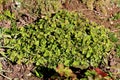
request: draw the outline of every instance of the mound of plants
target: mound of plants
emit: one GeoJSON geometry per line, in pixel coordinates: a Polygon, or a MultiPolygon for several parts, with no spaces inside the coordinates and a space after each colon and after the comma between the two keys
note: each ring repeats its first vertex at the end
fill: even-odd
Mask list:
{"type": "Polygon", "coordinates": [[[113,45],[108,36],[109,30],[101,26],[94,23],[89,22],[88,20],[84,18],[80,15],[76,13],[72,13],[65,11],[61,10],[63,11],[59,11],[56,13],[51,15],[50,17],[46,16],[45,18],[41,19],[40,19],[33,24],[28,25],[23,27],[18,27],[14,26],[8,29],[4,29],[3,32],[4,36],[4,42],[5,53],[0,53],[14,63],[19,63],[17,64],[26,63],[33,63],[37,66],[42,66],[55,69],[59,64],[63,64],[65,66],[70,67],[70,66],[82,69],[85,69],[91,66],[95,67],[98,66],[109,53],[113,45]]]}

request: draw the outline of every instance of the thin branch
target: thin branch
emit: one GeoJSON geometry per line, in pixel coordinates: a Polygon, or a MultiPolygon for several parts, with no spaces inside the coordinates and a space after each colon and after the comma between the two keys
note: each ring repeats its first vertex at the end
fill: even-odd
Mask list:
{"type": "Polygon", "coordinates": [[[0,72],[0,75],[9,80],[13,80],[12,79],[4,75],[0,72]]]}

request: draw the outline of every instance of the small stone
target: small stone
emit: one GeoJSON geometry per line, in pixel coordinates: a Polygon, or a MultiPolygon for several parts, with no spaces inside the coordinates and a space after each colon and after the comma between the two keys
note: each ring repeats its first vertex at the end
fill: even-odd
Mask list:
{"type": "Polygon", "coordinates": [[[31,74],[33,73],[29,73],[25,76],[29,76],[28,77],[33,75],[31,74]]]}
{"type": "Polygon", "coordinates": [[[113,24],[113,21],[110,21],[110,24],[113,24]]]}
{"type": "MultiPolygon", "coordinates": [[[[15,78],[12,80],[19,80],[19,78],[15,78]]],[[[20,80],[21,80],[21,79],[20,78],[20,80]]]]}

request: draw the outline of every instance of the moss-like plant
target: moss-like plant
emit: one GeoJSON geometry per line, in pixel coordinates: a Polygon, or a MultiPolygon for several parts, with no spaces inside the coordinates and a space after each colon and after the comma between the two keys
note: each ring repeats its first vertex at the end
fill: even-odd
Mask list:
{"type": "Polygon", "coordinates": [[[110,6],[110,4],[111,0],[82,0],[83,3],[87,5],[86,6],[89,8],[87,9],[94,10],[95,8],[99,8],[100,12],[101,12],[105,15],[107,15],[107,8],[111,7],[110,6]]]}
{"type": "Polygon", "coordinates": [[[113,20],[119,20],[120,18],[120,12],[116,13],[109,19],[111,20],[115,21],[113,20]]]}
{"type": "Polygon", "coordinates": [[[108,34],[109,30],[104,28],[103,26],[100,26],[94,23],[90,23],[89,21],[85,19],[80,17],[81,16],[75,13],[71,13],[66,11],[60,11],[55,14],[51,15],[51,17],[45,17],[44,19],[40,19],[39,21],[34,24],[33,24],[19,28],[15,27],[13,27],[9,29],[5,29],[4,34],[7,35],[11,36],[11,38],[4,38],[4,46],[7,46],[8,48],[4,54],[1,55],[3,55],[10,59],[12,62],[21,63],[35,63],[36,65],[43,66],[51,68],[57,68],[55,67],[59,64],[62,64],[69,67],[70,66],[77,67],[83,69],[85,69],[89,67],[90,66],[98,66],[102,61],[108,54],[111,49],[112,45],[112,43],[109,39],[108,34]]]}

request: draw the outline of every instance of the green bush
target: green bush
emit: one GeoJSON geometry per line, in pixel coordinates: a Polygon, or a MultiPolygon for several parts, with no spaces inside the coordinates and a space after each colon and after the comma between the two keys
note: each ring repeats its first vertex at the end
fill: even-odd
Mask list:
{"type": "Polygon", "coordinates": [[[99,64],[106,56],[109,52],[112,46],[112,42],[109,39],[108,34],[109,30],[104,28],[103,26],[100,26],[94,23],[90,23],[89,21],[85,19],[80,17],[81,16],[75,13],[72,13],[64,11],[60,11],[55,14],[52,14],[51,17],[46,17],[43,19],[41,19],[34,24],[30,24],[30,25],[19,28],[17,27],[13,27],[9,29],[5,29],[4,32],[5,36],[6,35],[12,36],[8,38],[4,38],[4,46],[7,46],[8,49],[6,51],[3,55],[10,59],[12,62],[23,63],[35,63],[36,65],[43,66],[50,68],[56,68],[57,65],[62,63],[63,64],[68,67],[70,66],[77,67],[83,69],[85,69],[89,67],[90,66],[98,66],[99,64]]]}

